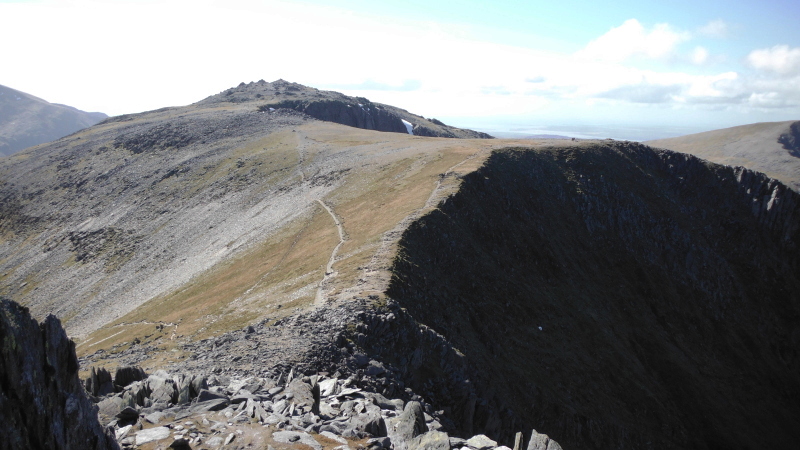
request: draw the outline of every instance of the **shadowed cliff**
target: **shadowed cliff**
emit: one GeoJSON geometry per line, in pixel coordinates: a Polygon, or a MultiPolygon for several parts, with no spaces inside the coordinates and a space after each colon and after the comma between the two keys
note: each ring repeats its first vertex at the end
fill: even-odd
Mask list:
{"type": "Polygon", "coordinates": [[[27,309],[11,301],[0,297],[0,379],[0,449],[119,449],[118,445],[112,437],[105,435],[97,417],[97,409],[88,399],[78,377],[78,364],[73,343],[67,337],[58,319],[50,315],[41,325],[31,318],[27,309]]]}
{"type": "MultiPolygon", "coordinates": [[[[475,368],[481,398],[476,402],[500,401],[527,423],[534,423],[568,448],[790,448],[797,438],[800,393],[798,347],[800,340],[800,287],[797,245],[800,205],[797,194],[760,173],[710,164],[689,155],[653,150],[637,144],[615,143],[584,149],[555,148],[541,152],[509,150],[495,152],[481,169],[466,176],[460,191],[404,232],[389,294],[419,320],[447,338],[475,368]]],[[[454,421],[471,426],[473,405],[451,404],[454,421]]],[[[494,416],[473,425],[499,435],[508,433],[494,416]]]]}

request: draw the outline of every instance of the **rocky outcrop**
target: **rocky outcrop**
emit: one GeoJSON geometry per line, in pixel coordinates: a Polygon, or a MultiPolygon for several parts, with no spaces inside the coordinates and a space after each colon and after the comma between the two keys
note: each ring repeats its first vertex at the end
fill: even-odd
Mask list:
{"type": "Polygon", "coordinates": [[[388,132],[407,133],[419,136],[456,138],[472,138],[489,139],[493,137],[488,134],[471,130],[451,127],[435,119],[429,120],[388,105],[373,103],[363,97],[351,98],[341,99],[286,100],[261,106],[259,110],[263,112],[280,108],[286,108],[301,112],[317,119],[365,129],[388,132]]]}
{"type": "Polygon", "coordinates": [[[0,299],[0,436],[0,449],[118,449],[115,439],[105,434],[97,419],[97,409],[87,398],[77,374],[78,368],[74,345],[67,337],[58,319],[50,315],[41,325],[31,318],[27,309],[7,299],[0,299]]]}
{"type": "MultiPolygon", "coordinates": [[[[654,150],[635,143],[611,142],[586,149],[510,150],[495,152],[481,169],[465,177],[460,191],[405,231],[388,294],[415,319],[429,327],[463,354],[464,365],[481,370],[466,370],[480,405],[495,402],[519,422],[532,424],[568,448],[729,448],[737,446],[787,448],[800,437],[792,424],[799,413],[800,384],[795,375],[800,368],[800,270],[798,253],[800,213],[799,195],[778,182],[746,169],[715,165],[685,154],[654,150]]],[[[472,429],[508,441],[510,418],[485,413],[479,420],[477,406],[472,429]]],[[[450,395],[429,397],[455,399],[450,395]]]]}
{"type": "Polygon", "coordinates": [[[778,142],[783,145],[783,148],[789,151],[789,153],[796,157],[800,157],[800,121],[791,124],[789,128],[788,132],[784,133],[779,136],[778,142]]]}
{"type": "MultiPolygon", "coordinates": [[[[293,448],[310,448],[322,450],[324,443],[334,441],[340,450],[362,447],[354,441],[361,441],[370,450],[448,450],[455,449],[478,450],[511,450],[482,434],[465,439],[449,435],[432,415],[432,406],[419,397],[415,400],[389,399],[374,391],[357,387],[362,380],[357,376],[342,378],[324,375],[296,376],[293,369],[286,373],[278,372],[266,377],[233,378],[223,375],[176,375],[161,371],[142,380],[146,384],[162,384],[165,379],[174,380],[179,387],[201,379],[207,388],[196,394],[192,388],[191,401],[174,403],[161,401],[154,392],[144,397],[143,401],[127,404],[128,392],[137,388],[129,386],[100,400],[101,418],[115,434],[124,448],[138,447],[151,442],[183,448],[229,445],[231,449],[260,447],[253,444],[274,441],[293,448]]],[[[560,450],[558,444],[533,430],[528,450],[560,450]]],[[[115,378],[113,384],[119,386],[120,381],[115,378]]]]}

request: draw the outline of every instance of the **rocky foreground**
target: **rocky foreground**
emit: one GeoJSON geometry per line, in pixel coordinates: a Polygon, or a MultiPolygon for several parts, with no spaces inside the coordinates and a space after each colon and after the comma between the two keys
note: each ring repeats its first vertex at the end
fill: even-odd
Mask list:
{"type": "MultiPolygon", "coordinates": [[[[356,387],[356,378],[341,379],[324,375],[296,376],[293,371],[270,378],[252,377],[235,380],[226,376],[174,374],[159,371],[146,377],[141,369],[128,367],[118,369],[113,380],[108,371],[93,372],[86,385],[95,394],[109,393],[97,398],[101,419],[114,434],[124,448],[138,448],[154,442],[156,448],[303,448],[344,450],[358,448],[403,450],[426,449],[511,450],[482,434],[466,439],[449,435],[432,415],[436,413],[424,399],[411,393],[413,400],[389,399],[380,394],[356,387]]],[[[562,448],[547,436],[533,430],[527,448],[552,450],[562,448]]],[[[514,448],[520,450],[523,444],[523,433],[517,433],[514,448]]]]}
{"type": "MultiPolygon", "coordinates": [[[[365,369],[346,378],[340,373],[303,375],[291,369],[287,373],[279,368],[265,369],[266,377],[233,378],[222,374],[170,374],[162,370],[149,375],[137,367],[118,367],[113,377],[106,369],[92,370],[83,387],[77,375],[78,365],[73,343],[67,338],[58,319],[50,315],[41,326],[31,318],[27,309],[3,298],[0,302],[0,343],[2,362],[0,369],[0,429],[5,437],[0,448],[109,449],[119,448],[228,449],[264,448],[333,449],[342,450],[364,448],[372,450],[454,449],[473,450],[510,449],[481,434],[466,438],[449,435],[438,418],[444,415],[407,387],[402,393],[404,398],[388,398],[378,392],[358,386],[382,386],[389,373],[378,362],[367,359],[360,363],[365,369]]],[[[547,436],[532,430],[527,450],[552,450],[562,448],[547,436]]],[[[515,435],[514,450],[520,450],[524,443],[523,432],[515,435]]],[[[363,355],[355,355],[354,360],[364,359],[363,355]]]]}

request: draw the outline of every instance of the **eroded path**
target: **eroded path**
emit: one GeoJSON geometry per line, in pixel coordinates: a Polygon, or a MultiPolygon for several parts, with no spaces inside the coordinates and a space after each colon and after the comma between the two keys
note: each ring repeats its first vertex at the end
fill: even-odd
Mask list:
{"type": "Polygon", "coordinates": [[[343,243],[345,242],[346,238],[345,232],[340,220],[334,212],[324,201],[317,199],[316,201],[326,210],[333,220],[337,228],[340,240],[339,242],[334,248],[328,261],[324,275],[318,287],[314,305],[320,305],[324,303],[326,298],[325,291],[325,286],[328,281],[336,276],[336,273],[333,269],[333,264],[335,263],[338,252],[343,243]]]}

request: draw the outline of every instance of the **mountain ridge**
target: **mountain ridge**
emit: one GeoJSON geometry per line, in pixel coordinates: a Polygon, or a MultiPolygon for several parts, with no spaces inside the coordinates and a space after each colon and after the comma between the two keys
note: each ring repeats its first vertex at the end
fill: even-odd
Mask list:
{"type": "MultiPolygon", "coordinates": [[[[749,169],[726,167],[680,153],[622,141],[460,139],[418,136],[389,127],[383,132],[324,121],[302,112],[315,102],[279,105],[295,96],[265,98],[263,92],[283,91],[293,83],[246,83],[191,105],[113,118],[71,136],[0,160],[0,294],[26,303],[36,315],[57,312],[73,337],[83,369],[137,364],[148,370],[188,368],[233,377],[260,376],[264,372],[338,375],[393,395],[425,397],[441,424],[466,436],[481,432],[511,446],[515,432],[532,424],[569,448],[728,448],[738,444],[784,447],[798,437],[789,424],[798,413],[796,404],[800,310],[797,246],[800,241],[800,199],[781,182],[749,169]]],[[[337,103],[316,115],[336,115],[343,108],[337,103]]]]}
{"type": "Polygon", "coordinates": [[[48,102],[32,95],[0,85],[0,157],[10,155],[26,148],[60,138],[97,123],[109,116],[98,112],[85,112],[70,106],[48,102]]]}

